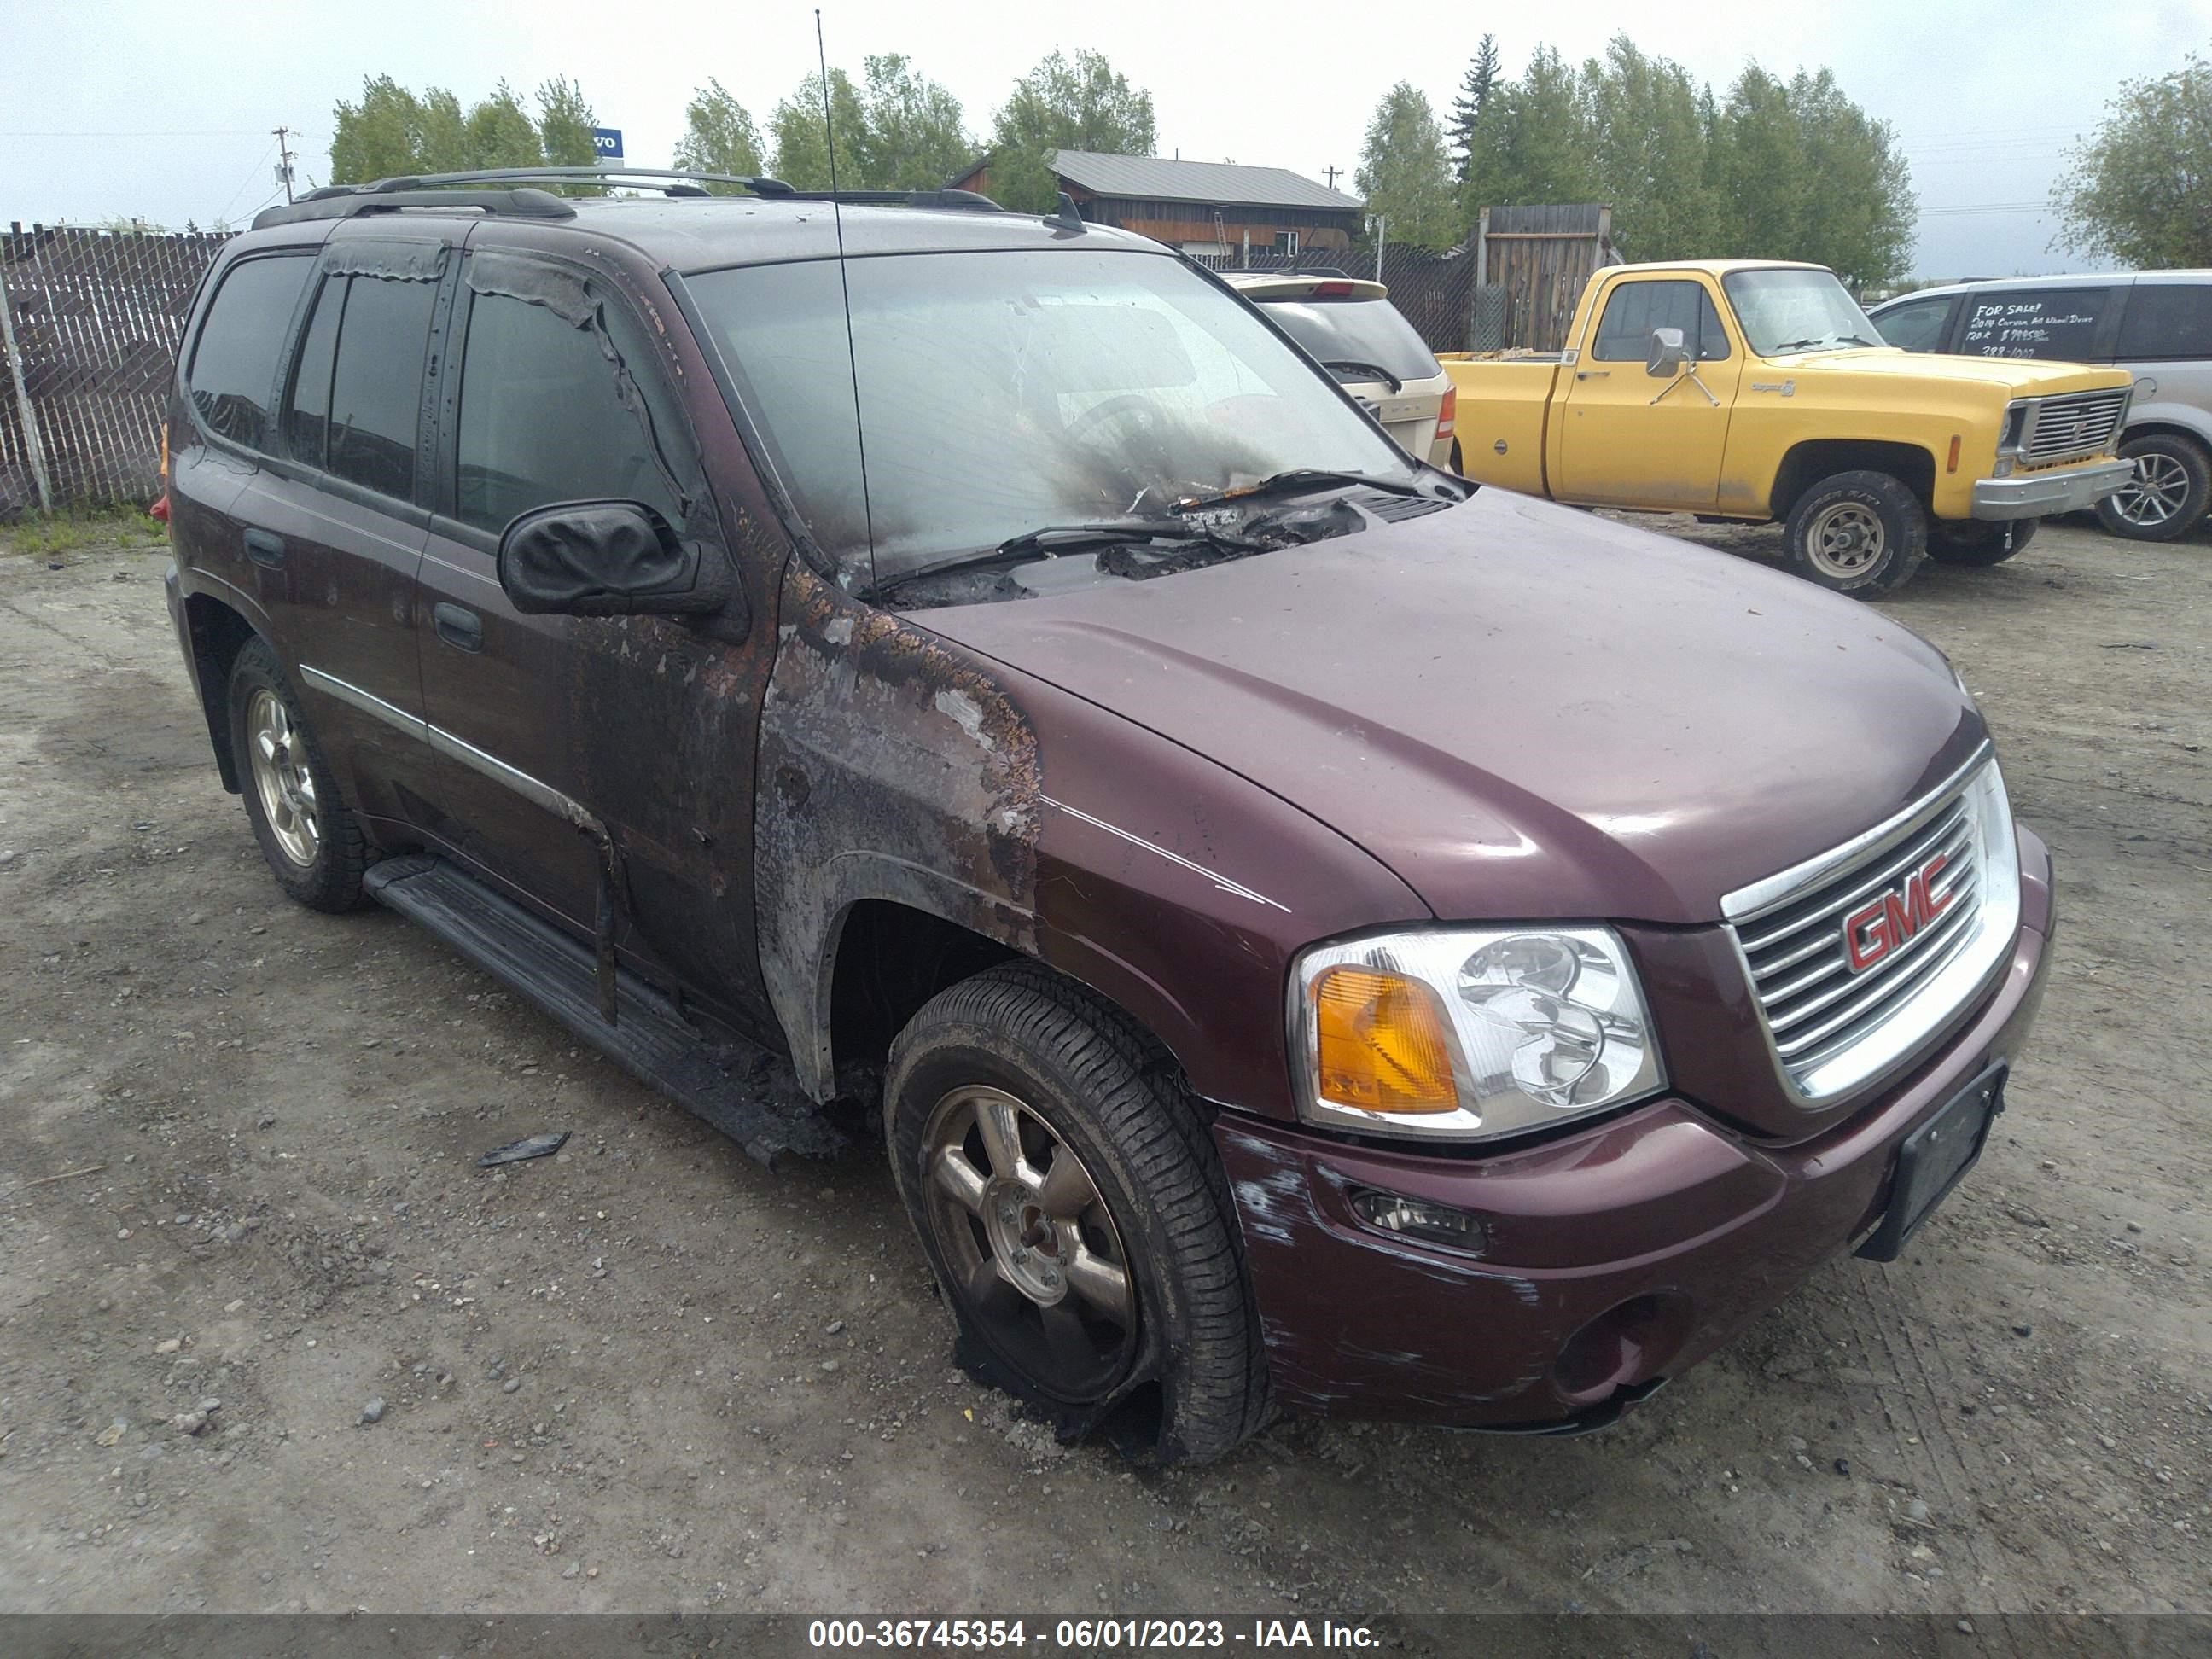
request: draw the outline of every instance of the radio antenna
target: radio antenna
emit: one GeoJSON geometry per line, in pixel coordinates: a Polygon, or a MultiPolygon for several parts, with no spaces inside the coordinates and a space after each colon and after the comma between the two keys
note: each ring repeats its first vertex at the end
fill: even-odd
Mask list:
{"type": "Polygon", "coordinates": [[[848,364],[854,402],[856,444],[870,565],[871,586],[876,580],[872,509],[866,462],[864,423],[862,420],[847,261],[842,225],[842,204],[839,199],[830,93],[820,9],[814,9],[822,89],[825,141],[830,179],[830,189],[848,353],[848,364]]]}

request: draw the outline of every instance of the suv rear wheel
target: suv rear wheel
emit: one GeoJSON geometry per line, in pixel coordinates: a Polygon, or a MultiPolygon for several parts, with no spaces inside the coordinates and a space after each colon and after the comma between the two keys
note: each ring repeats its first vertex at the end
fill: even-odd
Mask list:
{"type": "Polygon", "coordinates": [[[1115,1012],[1035,965],[1012,964],[970,978],[942,992],[917,1014],[893,1045],[885,1090],[886,1135],[900,1192],[965,1343],[985,1361],[985,1373],[1048,1410],[1067,1433],[1101,1425],[1139,1431],[1141,1448],[1164,1462],[1208,1460],[1231,1450],[1267,1419],[1266,1370],[1225,1179],[1206,1130],[1141,1033],[1115,1012]],[[1157,1418],[1136,1416],[1157,1398],[1157,1418]]]}
{"type": "Polygon", "coordinates": [[[1795,573],[1834,591],[1869,595],[1888,593],[1903,586],[1917,568],[1927,550],[1929,517],[1908,486],[1890,475],[1866,470],[1834,474],[1807,489],[1792,508],[1786,523],[1787,561],[1795,573]]]}
{"type": "Polygon", "coordinates": [[[242,762],[242,791],[248,816],[271,872],[288,895],[311,908],[328,912],[349,911],[362,903],[362,877],[366,860],[365,843],[356,823],[340,799],[332,774],[287,684],[276,656],[266,642],[256,637],[242,647],[229,676],[228,696],[233,752],[242,762]]]}
{"type": "Polygon", "coordinates": [[[2096,511],[2106,531],[2132,540],[2166,541],[2185,535],[2203,517],[2212,487],[2212,460],[2202,447],[2182,436],[2153,433],[2123,443],[2118,454],[2136,463],[2136,477],[2126,485],[2099,502],[2096,511]]]}
{"type": "Polygon", "coordinates": [[[2006,523],[1984,520],[1936,521],[1930,529],[1927,556],[1938,562],[1968,567],[1990,567],[2013,557],[2032,541],[2041,521],[2036,518],[2009,521],[2010,538],[2008,545],[2006,523]]]}

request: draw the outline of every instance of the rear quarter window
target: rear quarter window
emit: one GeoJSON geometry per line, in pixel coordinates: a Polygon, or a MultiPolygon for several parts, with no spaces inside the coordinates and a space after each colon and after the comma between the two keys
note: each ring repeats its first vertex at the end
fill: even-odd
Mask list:
{"type": "Polygon", "coordinates": [[[202,422],[216,435],[253,450],[267,449],[272,438],[270,412],[280,359],[299,299],[313,269],[313,260],[304,249],[297,254],[274,254],[240,260],[222,276],[194,344],[185,380],[189,398],[202,422]]]}
{"type": "Polygon", "coordinates": [[[2132,289],[2119,331],[2117,355],[2124,362],[2212,358],[2212,283],[2143,283],[2132,289]]]}
{"type": "Polygon", "coordinates": [[[2108,286],[2002,291],[1969,295],[1959,350],[1961,355],[2084,361],[2094,356],[2100,331],[2118,291],[2108,286]]]}
{"type": "Polygon", "coordinates": [[[413,500],[424,365],[437,288],[434,283],[356,275],[350,279],[338,328],[325,441],[329,472],[398,501],[413,500]]]}

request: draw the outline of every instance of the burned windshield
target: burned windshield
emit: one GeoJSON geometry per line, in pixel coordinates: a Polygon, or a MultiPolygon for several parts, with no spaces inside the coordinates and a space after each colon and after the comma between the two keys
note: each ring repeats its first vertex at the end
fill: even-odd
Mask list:
{"type": "Polygon", "coordinates": [[[1303,467],[1404,478],[1406,459],[1238,301],[1165,256],[1118,251],[1015,251],[873,257],[849,261],[851,356],[838,264],[829,260],[733,269],[687,279],[744,403],[812,536],[829,555],[866,568],[871,546],[878,581],[1045,526],[1161,512],[1182,497],[1213,495],[1303,467]]]}

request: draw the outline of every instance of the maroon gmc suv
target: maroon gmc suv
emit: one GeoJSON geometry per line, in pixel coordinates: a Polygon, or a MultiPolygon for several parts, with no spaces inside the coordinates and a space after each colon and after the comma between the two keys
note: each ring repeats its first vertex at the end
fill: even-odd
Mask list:
{"type": "Polygon", "coordinates": [[[1609,1422],[1845,1250],[1887,1261],[1978,1155],[2039,998],[2053,912],[2047,848],[2014,820],[1980,713],[1940,653],[1875,611],[1758,566],[1452,477],[1411,460],[1267,316],[1169,249],[1061,210],[1042,221],[955,193],[836,202],[765,180],[622,175],[659,195],[562,197],[516,175],[456,175],[322,191],[230,243],[194,300],[170,414],[172,611],[220,767],[284,889],[329,912],[374,900],[400,911],[760,1156],[835,1152],[877,1106],[896,1182],[971,1364],[1054,1415],[1170,1459],[1219,1455],[1278,1408],[1552,1432],[1609,1422]]]}

